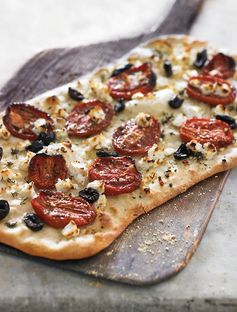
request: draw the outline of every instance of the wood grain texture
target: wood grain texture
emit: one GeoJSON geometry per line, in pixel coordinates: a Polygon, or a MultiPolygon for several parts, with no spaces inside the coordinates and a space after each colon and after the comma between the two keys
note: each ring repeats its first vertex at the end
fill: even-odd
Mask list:
{"type": "MultiPolygon", "coordinates": [[[[59,262],[36,259],[42,262],[65,269],[137,285],[150,284],[160,281],[176,273],[186,266],[199,243],[205,230],[228,173],[221,173],[215,177],[205,180],[179,196],[135,221],[111,246],[97,255],[88,259],[77,261],[69,261],[59,262]]],[[[0,95],[0,107],[3,108],[13,101],[24,101],[44,91],[66,83],[80,76],[121,56],[140,43],[162,34],[175,33],[188,33],[191,26],[202,4],[201,0],[177,0],[165,20],[154,32],[141,35],[133,38],[68,49],[55,49],[41,52],[28,61],[2,89],[0,95]]],[[[0,250],[20,256],[37,259],[26,255],[10,247],[0,245],[0,250]]]]}

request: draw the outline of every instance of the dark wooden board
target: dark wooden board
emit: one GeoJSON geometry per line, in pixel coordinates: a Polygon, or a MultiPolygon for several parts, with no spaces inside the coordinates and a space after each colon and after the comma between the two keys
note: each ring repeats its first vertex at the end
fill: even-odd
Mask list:
{"type": "MultiPolygon", "coordinates": [[[[197,247],[203,235],[228,173],[221,173],[198,184],[186,192],[137,220],[108,248],[97,255],[86,260],[57,262],[28,256],[8,246],[0,245],[0,250],[17,256],[21,256],[65,269],[127,283],[141,285],[154,283],[162,280],[176,273],[186,266],[197,247]]],[[[0,107],[4,109],[11,101],[21,101],[26,100],[44,91],[70,81],[93,69],[119,57],[138,44],[161,34],[174,33],[188,33],[189,29],[201,6],[202,0],[177,0],[165,20],[154,32],[127,39],[67,49],[55,49],[41,52],[28,61],[3,88],[0,93],[0,107]]]]}

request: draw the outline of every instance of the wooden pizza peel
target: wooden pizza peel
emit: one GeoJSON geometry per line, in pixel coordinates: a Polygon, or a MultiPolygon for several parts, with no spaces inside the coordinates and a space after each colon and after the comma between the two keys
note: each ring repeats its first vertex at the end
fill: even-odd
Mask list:
{"type": "MultiPolygon", "coordinates": [[[[158,208],[136,220],[112,245],[97,255],[83,260],[58,262],[29,256],[13,248],[0,244],[0,251],[41,262],[64,269],[126,283],[140,285],[156,283],[175,274],[185,267],[191,258],[202,238],[218,198],[226,180],[229,172],[224,172],[199,183],[184,193],[171,200],[158,208]]],[[[134,47],[148,40],[164,34],[188,34],[192,24],[201,8],[203,0],[176,0],[166,18],[156,30],[131,38],[72,48],[53,49],[40,52],[27,62],[2,89],[0,93],[0,105],[1,109],[5,108],[8,104],[14,101],[24,101],[50,89],[66,83],[94,69],[120,57],[134,47]]]]}

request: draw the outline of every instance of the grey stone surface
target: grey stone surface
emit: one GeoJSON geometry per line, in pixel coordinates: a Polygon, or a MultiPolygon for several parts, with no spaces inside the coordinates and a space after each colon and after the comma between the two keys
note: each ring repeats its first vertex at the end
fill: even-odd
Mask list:
{"type": "MultiPolygon", "coordinates": [[[[74,311],[87,312],[127,311],[131,312],[176,311],[208,311],[212,312],[237,311],[237,253],[236,242],[237,230],[236,226],[237,218],[237,169],[231,172],[203,239],[188,267],[176,276],[158,285],[143,287],[130,286],[92,278],[54,268],[35,262],[0,253],[0,311],[15,312],[47,311],[69,312],[74,311]]],[[[68,8],[68,2],[52,0],[32,1],[1,0],[1,7],[2,17],[0,23],[0,35],[8,44],[1,44],[0,61],[0,80],[2,84],[19,64],[35,51],[47,46],[56,45],[75,45],[80,43],[75,36],[60,39],[57,34],[55,41],[51,43],[52,31],[58,32],[63,31],[65,21],[63,12],[68,8]],[[41,13],[41,23],[34,22],[32,28],[27,26],[27,39],[23,42],[19,39],[23,34],[24,29],[22,25],[17,27],[24,17],[30,18],[30,13],[33,8],[41,13]],[[62,23],[54,21],[50,27],[50,15],[47,11],[47,3],[58,19],[61,15],[62,23]],[[38,41],[34,40],[34,36],[40,36],[40,28],[42,23],[48,23],[51,32],[48,34],[44,25],[44,39],[41,35],[38,41]],[[60,3],[54,12],[55,3],[60,3]],[[4,63],[10,64],[10,70],[4,63]],[[16,57],[18,49],[20,58],[16,57]]],[[[237,50],[237,43],[234,39],[235,35],[232,30],[236,29],[237,23],[236,15],[237,9],[235,0],[225,0],[225,7],[222,0],[208,0],[205,5],[203,12],[193,30],[193,34],[201,38],[206,38],[219,45],[233,48],[237,50]]],[[[108,20],[111,24],[109,28],[100,19],[96,20],[100,34],[99,39],[108,39],[112,37],[129,35],[136,31],[134,17],[129,25],[128,15],[125,19],[127,24],[117,28],[115,33],[109,30],[113,28],[113,19],[117,19],[130,7],[125,0],[120,0],[122,11],[113,14],[108,20]],[[130,26],[132,31],[127,33],[130,26]]],[[[83,23],[77,25],[72,13],[78,14],[82,1],[79,0],[75,11],[76,1],[72,1],[70,12],[70,27],[67,32],[74,31],[75,26],[82,27],[78,33],[82,34],[83,40],[96,41],[96,32],[91,30],[90,26],[84,27],[83,23]]],[[[83,2],[83,21],[95,22],[89,16],[91,7],[93,7],[93,17],[104,11],[98,4],[93,6],[96,1],[89,0],[88,13],[83,2]]],[[[156,3],[152,0],[146,1],[138,0],[136,12],[139,16],[147,5],[156,3]]],[[[141,22],[145,27],[152,24],[146,15],[141,22]]],[[[101,0],[100,5],[106,7],[109,1],[101,0]]],[[[150,19],[154,18],[151,12],[150,19]]]]}

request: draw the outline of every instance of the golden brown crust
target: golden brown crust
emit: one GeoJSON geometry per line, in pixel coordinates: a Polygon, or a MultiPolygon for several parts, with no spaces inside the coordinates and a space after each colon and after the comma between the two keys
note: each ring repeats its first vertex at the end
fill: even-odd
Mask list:
{"type": "MultiPolygon", "coordinates": [[[[109,199],[108,206],[110,210],[110,215],[105,212],[100,212],[100,225],[104,231],[92,232],[69,240],[56,238],[51,240],[46,235],[38,239],[37,234],[28,229],[20,230],[13,230],[6,227],[0,227],[0,241],[6,244],[32,255],[56,260],[75,259],[85,258],[94,255],[104,249],[114,241],[124,230],[134,220],[139,216],[159,206],[179,194],[184,192],[189,188],[195,184],[219,172],[227,170],[233,167],[237,166],[237,151],[230,150],[225,156],[226,161],[224,163],[220,158],[216,157],[216,162],[212,162],[208,169],[199,170],[199,166],[187,168],[181,179],[177,179],[175,173],[172,178],[174,183],[172,189],[167,185],[163,186],[162,190],[148,194],[144,194],[144,199],[136,201],[132,200],[130,195],[121,196],[109,199]]],[[[177,43],[185,45],[190,49],[189,36],[171,36],[155,40],[146,44],[150,47],[160,46],[161,42],[164,46],[164,49],[170,49],[171,44],[177,43]]],[[[192,46],[203,47],[207,43],[199,41],[192,41],[192,46]]]]}

